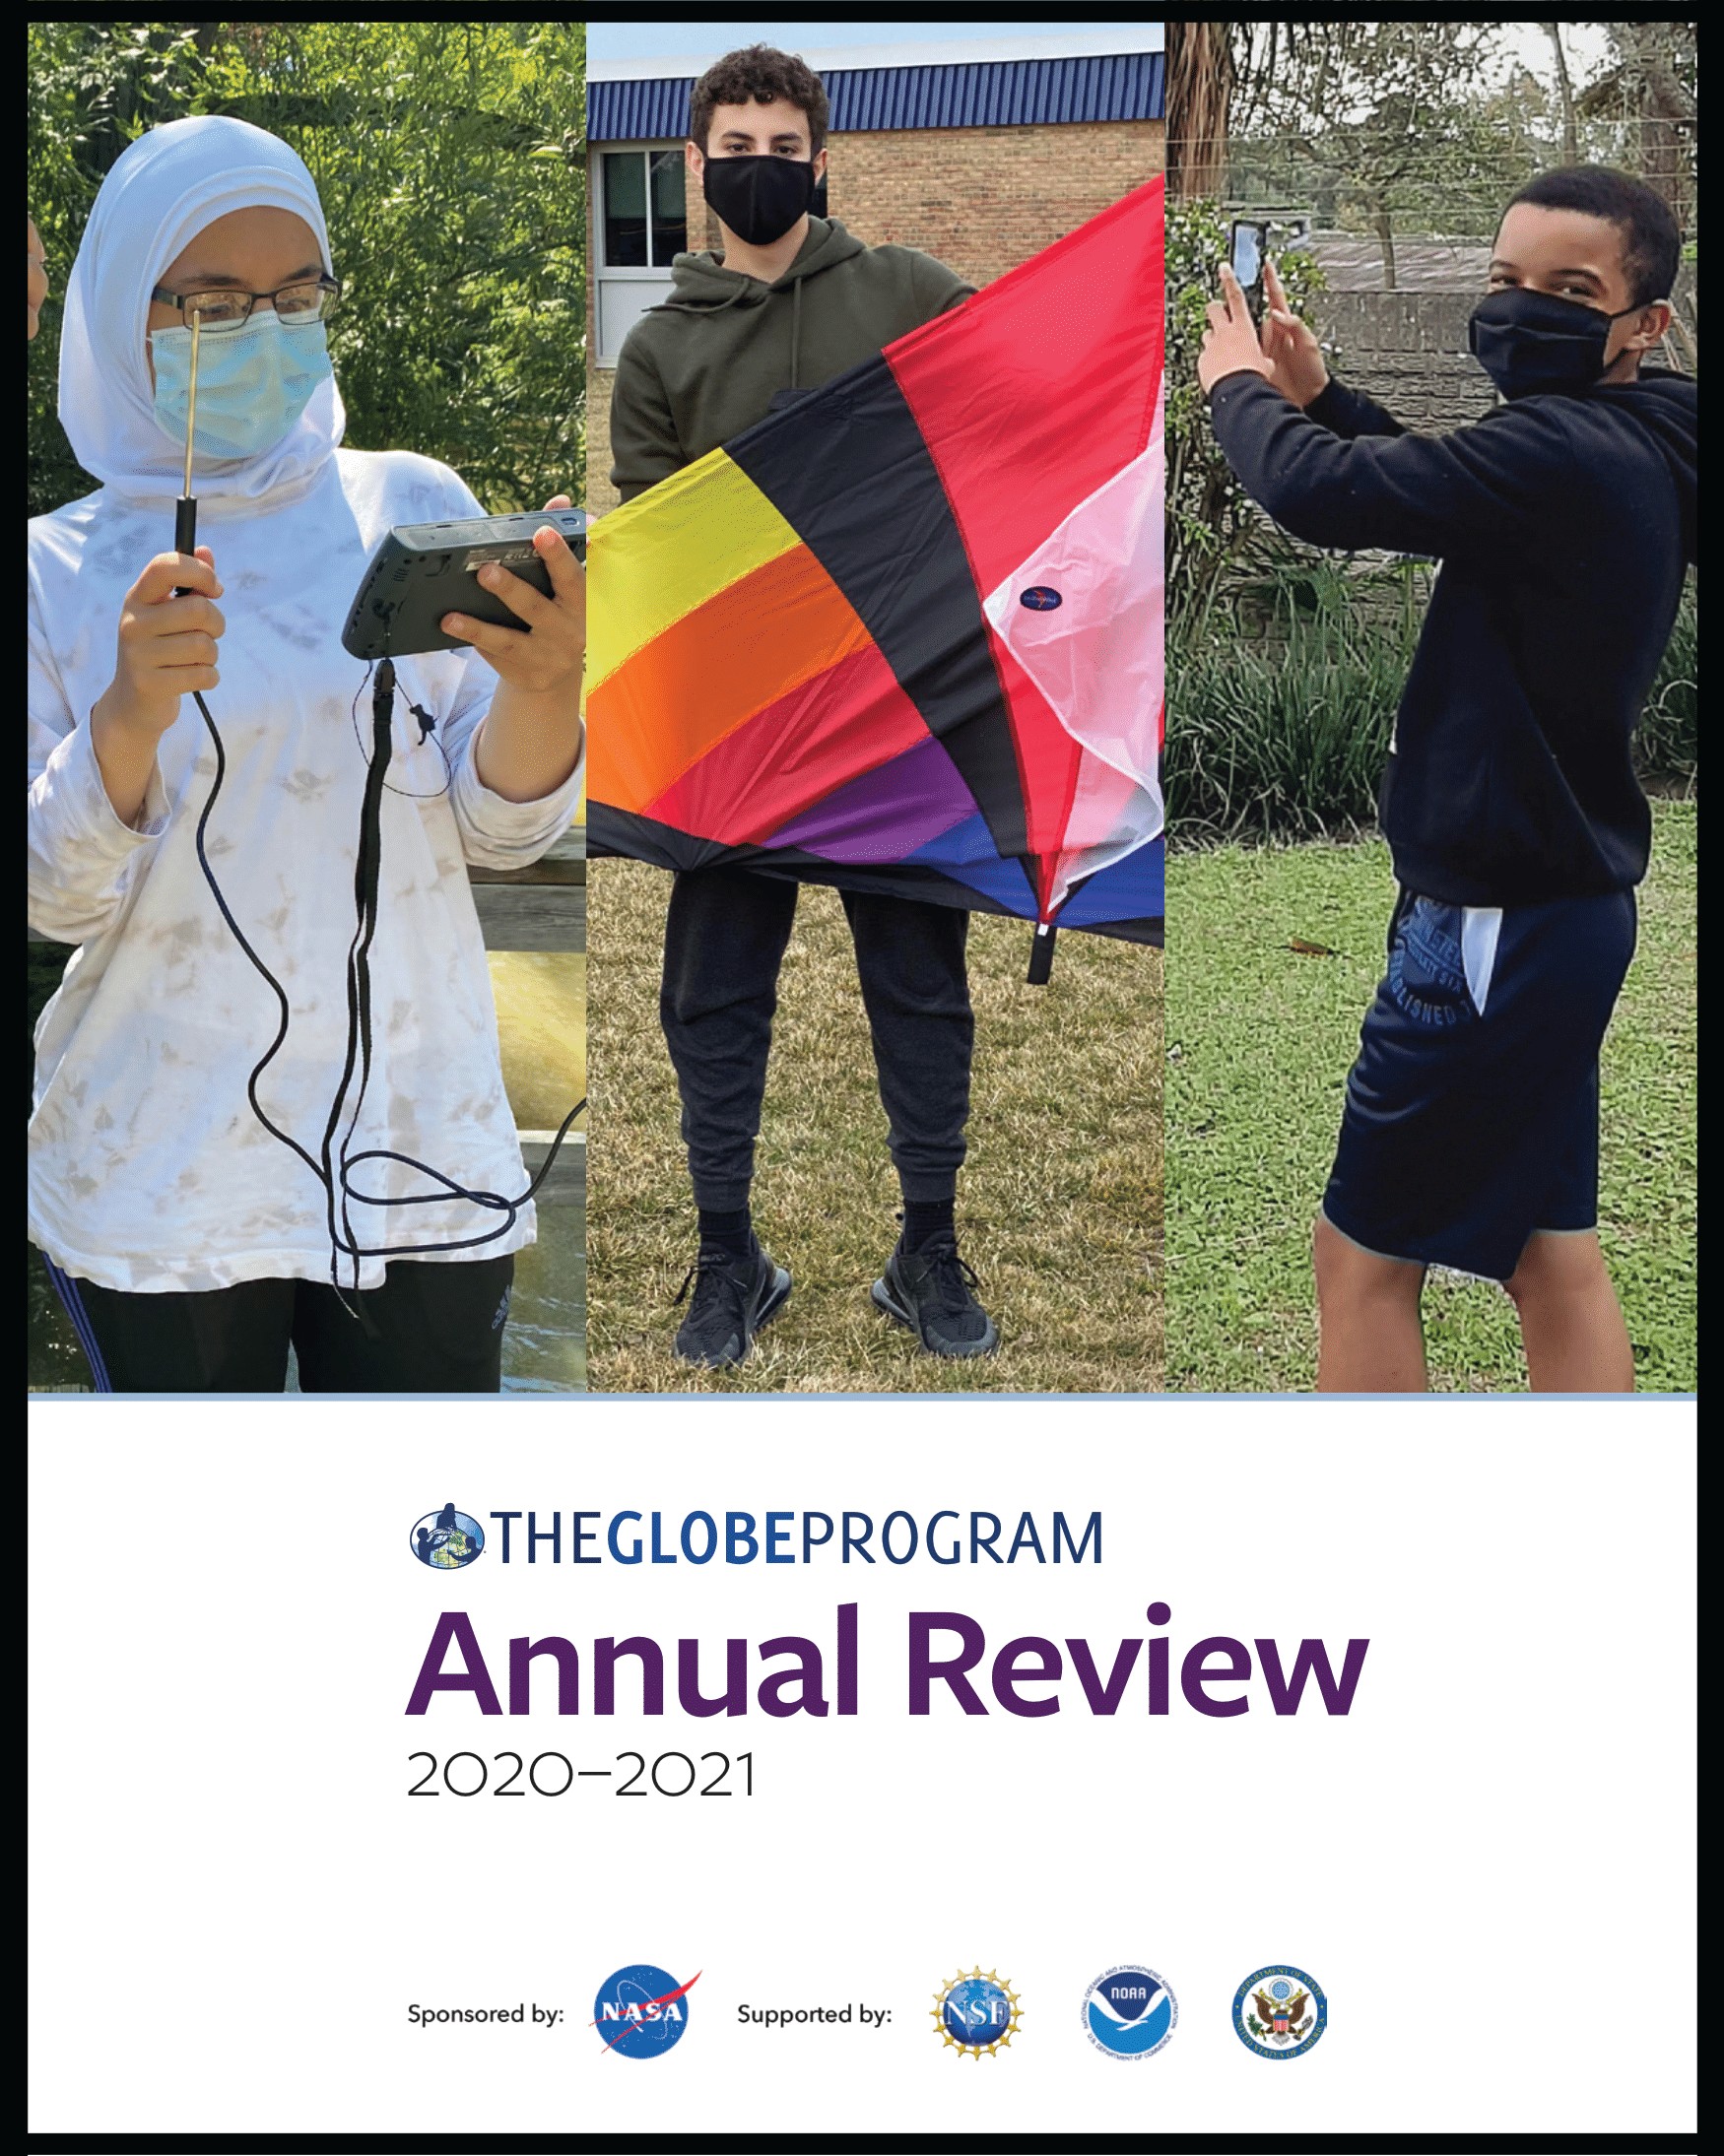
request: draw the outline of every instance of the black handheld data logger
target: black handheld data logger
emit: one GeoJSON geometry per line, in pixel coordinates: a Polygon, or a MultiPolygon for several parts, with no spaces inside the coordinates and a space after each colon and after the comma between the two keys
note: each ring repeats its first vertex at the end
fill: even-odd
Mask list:
{"type": "Polygon", "coordinates": [[[533,535],[546,524],[559,531],[581,561],[585,558],[587,517],[582,510],[566,509],[397,527],[387,535],[366,567],[342,636],[343,647],[356,658],[370,661],[464,647],[462,640],[445,634],[440,624],[445,615],[458,612],[482,621],[518,628],[525,626],[504,602],[477,582],[477,570],[497,561],[547,596],[551,589],[549,572],[533,546],[533,535]]]}

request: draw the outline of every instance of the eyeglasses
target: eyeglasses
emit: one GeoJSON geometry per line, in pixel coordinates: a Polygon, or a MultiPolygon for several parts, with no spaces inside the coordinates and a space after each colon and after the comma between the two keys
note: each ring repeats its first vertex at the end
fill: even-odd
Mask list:
{"type": "Polygon", "coordinates": [[[153,288],[152,300],[178,308],[188,325],[195,318],[203,329],[228,329],[246,321],[259,299],[270,299],[283,322],[301,324],[328,318],[339,300],[342,289],[340,281],[326,275],[314,281],[298,282],[268,293],[251,293],[228,288],[175,294],[161,287],[153,288]]]}

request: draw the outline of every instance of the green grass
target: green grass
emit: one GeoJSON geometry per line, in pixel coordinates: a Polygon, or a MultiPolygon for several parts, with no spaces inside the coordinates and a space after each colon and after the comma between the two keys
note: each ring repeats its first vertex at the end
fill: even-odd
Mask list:
{"type": "Polygon", "coordinates": [[[1003,1339],[996,1356],[952,1364],[930,1356],[870,1305],[868,1291],[895,1242],[897,1198],[847,930],[834,892],[805,888],[784,965],[754,1197],[761,1237],[796,1278],[793,1294],[738,1373],[692,1372],[669,1353],[680,1312],[671,1301],[695,1253],[695,1222],[678,1130],[676,1087],[656,1018],[668,876],[640,864],[604,860],[591,869],[589,930],[591,1085],[588,1240],[589,1384],[605,1391],[1136,1391],[1160,1387],[1160,954],[1078,932],[1061,937],[1049,987],[1027,986],[1028,926],[978,913],[971,924],[970,970],[978,1025],[968,1161],[960,1182],[959,1232],[1003,1339]]]}
{"type": "MultiPolygon", "coordinates": [[[[1374,842],[1179,852],[1171,861],[1167,1064],[1167,1384],[1178,1391],[1305,1390],[1314,1382],[1316,1331],[1308,1263],[1309,1227],[1327,1176],[1358,1028],[1379,976],[1393,885],[1385,847],[1374,842]],[[1335,947],[1333,959],[1298,955],[1285,947],[1292,938],[1335,947]]],[[[1642,1388],[1689,1390],[1695,1385],[1695,805],[1691,802],[1657,802],[1651,875],[1640,894],[1639,947],[1603,1053],[1601,1240],[1625,1308],[1642,1388]]],[[[1526,1378],[1509,1302],[1489,1284],[1434,1274],[1425,1295],[1431,1384],[1441,1390],[1523,1389],[1526,1378]]]]}

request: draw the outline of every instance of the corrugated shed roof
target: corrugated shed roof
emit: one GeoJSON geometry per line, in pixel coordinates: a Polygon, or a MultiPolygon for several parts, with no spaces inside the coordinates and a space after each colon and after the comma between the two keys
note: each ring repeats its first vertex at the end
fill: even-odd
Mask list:
{"type": "MultiPolygon", "coordinates": [[[[1164,55],[1158,51],[1126,54],[974,64],[832,71],[825,77],[832,133],[1160,119],[1164,117],[1164,55]]],[[[588,139],[596,144],[686,136],[692,79],[588,81],[588,139]]]]}
{"type": "MultiPolygon", "coordinates": [[[[1393,242],[1398,286],[1402,291],[1483,292],[1492,252],[1492,241],[1396,234],[1393,242]]],[[[1373,237],[1316,229],[1305,243],[1326,273],[1331,291],[1375,291],[1384,289],[1381,244],[1373,237]]]]}

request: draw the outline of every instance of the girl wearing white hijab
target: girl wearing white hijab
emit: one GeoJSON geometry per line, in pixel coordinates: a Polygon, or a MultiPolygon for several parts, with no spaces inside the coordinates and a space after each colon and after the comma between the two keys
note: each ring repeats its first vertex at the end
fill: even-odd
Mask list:
{"type": "MultiPolygon", "coordinates": [[[[400,1161],[372,1158],[352,1171],[355,1190],[415,1204],[348,1206],[353,1228],[333,1284],[330,1197],[320,1177],[263,1126],[247,1101],[248,1077],[278,1028],[278,1003],[222,919],[194,849],[216,754],[190,690],[204,690],[228,758],[205,848],[232,913],[290,1001],[289,1034],[257,1084],[263,1110],[316,1158],[348,1045],[347,971],[369,704],[365,671],[338,640],[365,562],[391,526],[485,513],[456,474],[424,456],[342,449],[344,415],[320,325],[335,277],[312,177],[287,144],[236,119],[207,116],[160,126],[127,149],[102,184],[68,283],[60,354],[60,420],[99,491],[31,523],[29,558],[30,902],[33,933],[79,946],[37,1030],[28,1214],[103,1390],[281,1391],[292,1342],[305,1391],[497,1391],[513,1253],[534,1239],[533,1207],[476,1206],[400,1161]],[[201,329],[194,489],[202,541],[196,559],[170,551],[184,463],[186,296],[212,290],[251,298],[238,326],[201,329]]],[[[348,1150],[407,1154],[468,1190],[518,1199],[528,1184],[501,1077],[491,982],[465,866],[527,866],[567,827],[579,792],[584,579],[563,540],[546,526],[535,543],[554,583],[549,600],[500,569],[486,577],[526,625],[502,630],[449,616],[444,626],[477,647],[398,661],[392,759],[382,803],[380,908],[372,953],[373,1064],[348,1150]]]]}

